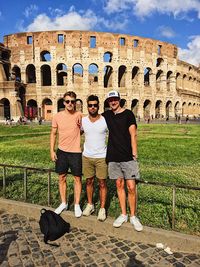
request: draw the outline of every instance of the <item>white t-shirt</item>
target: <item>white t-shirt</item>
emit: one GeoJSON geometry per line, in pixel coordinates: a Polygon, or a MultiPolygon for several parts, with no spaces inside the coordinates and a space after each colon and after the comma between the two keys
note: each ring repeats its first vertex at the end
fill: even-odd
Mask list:
{"type": "Polygon", "coordinates": [[[82,128],[84,132],[85,136],[84,148],[83,152],[83,156],[87,157],[96,158],[105,158],[106,156],[106,150],[107,148],[106,143],[107,125],[105,120],[103,116],[100,116],[100,117],[97,121],[93,122],[91,122],[88,116],[82,118],[82,128]]]}

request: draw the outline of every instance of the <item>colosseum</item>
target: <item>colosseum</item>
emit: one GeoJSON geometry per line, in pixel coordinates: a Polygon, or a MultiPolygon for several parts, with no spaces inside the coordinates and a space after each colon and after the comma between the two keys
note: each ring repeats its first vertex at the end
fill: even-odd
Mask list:
{"type": "Polygon", "coordinates": [[[45,31],[41,32],[29,32],[12,34],[4,36],[4,43],[0,45],[0,120],[7,118],[17,120],[21,115],[31,119],[42,117],[46,120],[50,120],[54,114],[63,108],[62,96],[66,91],[71,90],[75,91],[77,95],[77,109],[86,113],[86,99],[89,94],[95,94],[99,96],[101,104],[101,111],[107,108],[106,95],[108,91],[114,89],[120,92],[122,100],[135,114],[139,119],[154,118],[173,118],[177,116],[200,116],[200,68],[178,59],[176,46],[172,44],[142,37],[120,34],[85,31],[45,31]]]}

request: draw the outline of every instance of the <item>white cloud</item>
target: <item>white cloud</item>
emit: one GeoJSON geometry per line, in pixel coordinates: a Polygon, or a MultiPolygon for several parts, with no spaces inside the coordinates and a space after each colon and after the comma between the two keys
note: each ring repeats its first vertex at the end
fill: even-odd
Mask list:
{"type": "Polygon", "coordinates": [[[26,7],[25,11],[23,13],[26,18],[28,18],[37,11],[38,11],[38,7],[35,5],[31,5],[28,7],[26,7]]]}
{"type": "MultiPolygon", "coordinates": [[[[71,6],[68,12],[64,14],[60,15],[60,10],[57,10],[54,14],[58,14],[53,17],[51,17],[44,13],[40,14],[36,17],[35,18],[32,23],[25,27],[20,26],[19,30],[22,31],[32,31],[55,30],[60,30],[58,29],[67,30],[89,30],[97,28],[101,29],[101,25],[109,29],[116,30],[122,30],[125,25],[126,27],[126,25],[128,21],[124,18],[123,21],[116,20],[116,22],[112,17],[112,21],[106,20],[102,17],[98,17],[93,11],[89,9],[85,11],[82,10],[78,12],[76,11],[75,10],[74,6],[71,6]]],[[[53,12],[51,8],[51,14],[53,14],[53,12]]]]}
{"type": "Polygon", "coordinates": [[[152,15],[152,13],[157,12],[163,14],[173,14],[176,19],[178,17],[182,19],[184,18],[188,18],[187,13],[190,11],[196,11],[198,15],[199,20],[200,18],[200,1],[198,0],[165,0],[166,1],[160,0],[107,0],[104,8],[105,10],[108,14],[116,12],[119,12],[132,8],[136,16],[143,18],[152,15]]]}
{"type": "Polygon", "coordinates": [[[199,54],[200,48],[200,35],[195,35],[197,36],[192,36],[190,37],[191,41],[187,44],[187,49],[183,49],[179,48],[178,53],[178,58],[181,60],[185,61],[194,65],[199,66],[200,62],[200,52],[199,54]]]}
{"type": "Polygon", "coordinates": [[[170,27],[162,25],[163,26],[158,27],[157,31],[159,34],[159,35],[170,39],[171,38],[175,37],[176,35],[176,34],[170,27]]]}

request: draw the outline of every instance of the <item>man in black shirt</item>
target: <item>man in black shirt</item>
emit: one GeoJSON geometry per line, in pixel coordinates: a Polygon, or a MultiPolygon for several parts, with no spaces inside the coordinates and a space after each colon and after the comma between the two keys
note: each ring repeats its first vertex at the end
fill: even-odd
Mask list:
{"type": "Polygon", "coordinates": [[[102,114],[105,118],[109,131],[109,135],[108,142],[106,160],[108,164],[109,179],[115,179],[116,181],[117,192],[121,209],[121,215],[114,221],[113,226],[115,227],[119,227],[128,220],[128,216],[126,210],[126,203],[125,180],[128,191],[128,199],[130,210],[130,222],[134,227],[138,231],[142,231],[143,227],[139,220],[135,215],[136,211],[136,203],[137,199],[136,190],[136,180],[140,178],[138,165],[137,160],[137,126],[134,114],[130,110],[120,107],[120,96],[119,92],[115,91],[110,91],[107,96],[107,100],[111,109],[106,111],[102,114]]]}

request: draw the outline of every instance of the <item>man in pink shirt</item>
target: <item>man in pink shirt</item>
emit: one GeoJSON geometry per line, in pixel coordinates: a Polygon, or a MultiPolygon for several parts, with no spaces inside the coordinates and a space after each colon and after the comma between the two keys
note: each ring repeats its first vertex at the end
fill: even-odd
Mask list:
{"type": "Polygon", "coordinates": [[[63,210],[67,209],[66,197],[67,185],[66,179],[69,167],[74,178],[74,192],[75,206],[74,204],[75,217],[81,217],[82,213],[81,209],[79,204],[82,186],[81,184],[82,166],[82,159],[80,143],[80,123],[81,113],[75,110],[76,100],[76,94],[72,91],[67,91],[63,97],[63,101],[65,108],[64,110],[59,112],[53,116],[52,122],[52,126],[50,138],[50,147],[51,159],[55,162],[56,170],[59,176],[59,189],[61,200],[62,201],[58,208],[55,211],[55,213],[60,214],[63,210]],[[56,153],[55,151],[55,143],[56,145],[57,133],[58,135],[58,148],[56,153]]]}

